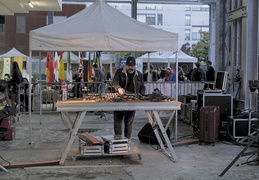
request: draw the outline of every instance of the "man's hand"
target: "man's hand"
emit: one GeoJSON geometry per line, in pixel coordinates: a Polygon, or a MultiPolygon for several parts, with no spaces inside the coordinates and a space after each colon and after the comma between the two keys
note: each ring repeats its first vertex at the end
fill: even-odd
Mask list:
{"type": "Polygon", "coordinates": [[[124,93],[125,95],[125,90],[123,88],[119,88],[118,90],[119,94],[123,95],[124,93]]]}

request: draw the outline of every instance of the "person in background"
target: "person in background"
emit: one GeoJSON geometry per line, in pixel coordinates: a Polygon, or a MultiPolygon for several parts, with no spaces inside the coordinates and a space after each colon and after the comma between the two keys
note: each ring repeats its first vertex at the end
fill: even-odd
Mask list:
{"type": "Polygon", "coordinates": [[[206,63],[207,67],[206,76],[207,81],[215,81],[215,70],[212,66],[212,62],[208,60],[206,63]]]}
{"type": "MultiPolygon", "coordinates": [[[[125,67],[117,70],[113,79],[112,83],[116,92],[117,92],[122,95],[126,93],[142,94],[142,96],[145,92],[145,89],[143,77],[142,73],[136,70],[136,62],[135,58],[131,56],[127,58],[125,67]]],[[[129,139],[131,138],[132,128],[133,120],[134,122],[135,111],[114,111],[114,125],[115,139],[117,139],[121,138],[122,132],[122,120],[124,120],[124,136],[129,139]]]]}
{"type": "Polygon", "coordinates": [[[39,81],[35,78],[32,78],[32,85],[33,83],[32,90],[32,111],[39,111],[41,107],[41,103],[40,98],[41,88],[39,83],[36,83],[39,81]]]}
{"type": "MultiPolygon", "coordinates": [[[[185,77],[183,69],[180,67],[178,67],[178,81],[181,82],[185,81],[185,77]]],[[[168,81],[172,81],[175,82],[176,80],[176,72],[175,72],[169,76],[168,81]]]]}
{"type": "Polygon", "coordinates": [[[158,76],[158,73],[154,70],[154,66],[152,65],[150,65],[150,69],[151,79],[153,82],[157,82],[159,78],[160,79],[161,78],[159,74],[158,76]]]}
{"type": "Polygon", "coordinates": [[[200,63],[198,62],[195,63],[196,67],[195,69],[194,67],[194,69],[191,76],[191,81],[206,81],[206,76],[204,71],[202,71],[204,70],[200,68],[200,63]]]}
{"type": "Polygon", "coordinates": [[[13,87],[13,83],[11,78],[10,75],[11,74],[6,74],[4,75],[4,79],[7,83],[8,87],[8,93],[9,99],[11,99],[11,95],[13,87]]]}
{"type": "Polygon", "coordinates": [[[15,61],[13,62],[12,63],[12,69],[13,67],[12,75],[13,89],[12,87],[11,99],[12,107],[16,107],[16,106],[18,103],[18,92],[19,94],[18,88],[21,86],[19,86],[22,82],[23,77],[18,65],[19,64],[15,61]]]}
{"type": "Polygon", "coordinates": [[[193,70],[194,69],[190,69],[187,75],[186,74],[187,80],[191,81],[191,77],[193,70]]]}
{"type": "Polygon", "coordinates": [[[80,98],[82,93],[82,90],[81,83],[78,83],[82,81],[82,76],[81,78],[78,74],[74,74],[73,79],[75,83],[74,84],[73,88],[72,88],[74,95],[75,98],[80,98]]]}
{"type": "Polygon", "coordinates": [[[104,86],[105,76],[104,71],[99,68],[97,64],[94,64],[93,66],[95,74],[95,82],[99,83],[98,84],[98,93],[104,93],[105,91],[105,84],[104,86]]]}
{"type": "Polygon", "coordinates": [[[157,73],[161,79],[161,67],[157,67],[157,73]]]}
{"type": "Polygon", "coordinates": [[[171,74],[172,76],[173,72],[170,67],[168,67],[165,75],[163,79],[166,81],[168,81],[170,76],[171,74]]]}
{"type": "Polygon", "coordinates": [[[146,66],[143,66],[143,78],[144,82],[147,82],[148,80],[148,71],[146,66]]]}
{"type": "Polygon", "coordinates": [[[162,79],[164,78],[167,71],[164,65],[163,68],[162,67],[160,75],[162,79]]]}

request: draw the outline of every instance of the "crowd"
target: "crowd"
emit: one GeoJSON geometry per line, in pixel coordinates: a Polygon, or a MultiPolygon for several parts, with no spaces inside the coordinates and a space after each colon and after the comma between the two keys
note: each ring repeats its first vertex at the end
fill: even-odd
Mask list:
{"type": "MultiPolygon", "coordinates": [[[[178,81],[180,82],[193,81],[215,81],[215,70],[212,65],[212,61],[206,61],[206,67],[208,68],[201,68],[199,61],[195,63],[195,68],[190,69],[189,72],[184,72],[184,70],[180,67],[178,67],[178,81]]],[[[153,82],[158,82],[171,81],[175,82],[176,80],[176,72],[174,71],[169,67],[166,68],[164,65],[163,68],[159,67],[155,70],[153,65],[150,65],[150,81],[153,82]]],[[[143,69],[143,77],[144,81],[148,81],[148,74],[149,74],[148,70],[146,66],[144,66],[143,69]]]]}
{"type": "MultiPolygon", "coordinates": [[[[14,61],[13,63],[12,61],[12,71],[11,75],[7,73],[5,74],[4,75],[4,80],[6,81],[7,85],[7,89],[8,97],[11,103],[10,105],[15,108],[16,108],[18,104],[19,104],[22,109],[19,110],[24,111],[28,111],[29,109],[29,81],[27,78],[23,77],[18,65],[18,63],[14,61]]],[[[31,80],[33,84],[31,89],[32,99],[31,97],[32,103],[32,110],[38,111],[40,108],[41,103],[39,98],[40,94],[40,89],[39,84],[36,84],[37,80],[38,79],[32,78],[31,80]]]]}

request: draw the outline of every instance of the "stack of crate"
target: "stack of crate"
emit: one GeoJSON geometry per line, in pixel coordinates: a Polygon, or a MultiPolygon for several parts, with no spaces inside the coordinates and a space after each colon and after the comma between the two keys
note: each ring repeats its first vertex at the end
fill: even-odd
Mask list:
{"type": "Polygon", "coordinates": [[[107,153],[111,154],[118,153],[122,153],[129,152],[130,150],[129,142],[128,138],[114,138],[114,136],[101,136],[101,137],[104,141],[104,152],[107,153]]]}
{"type": "Polygon", "coordinates": [[[103,155],[104,153],[104,144],[102,138],[98,136],[91,136],[87,134],[80,134],[78,135],[79,139],[79,150],[83,156],[92,155],[103,155]]]}

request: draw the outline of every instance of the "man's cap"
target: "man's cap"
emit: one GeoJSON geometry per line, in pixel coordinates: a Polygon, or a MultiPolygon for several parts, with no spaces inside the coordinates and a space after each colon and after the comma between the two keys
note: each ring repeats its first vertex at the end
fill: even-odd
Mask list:
{"type": "Polygon", "coordinates": [[[126,65],[129,66],[135,66],[136,64],[135,58],[130,56],[130,57],[127,58],[126,65]]]}

